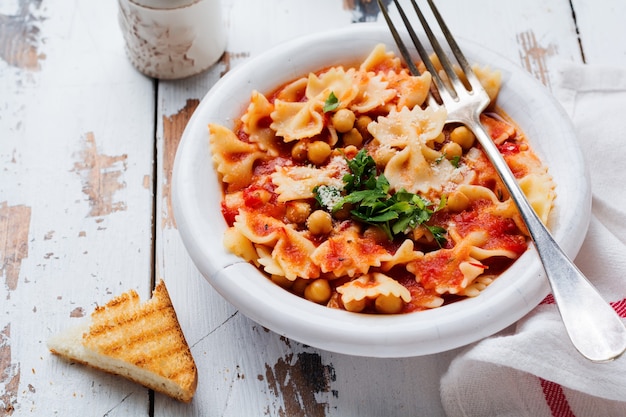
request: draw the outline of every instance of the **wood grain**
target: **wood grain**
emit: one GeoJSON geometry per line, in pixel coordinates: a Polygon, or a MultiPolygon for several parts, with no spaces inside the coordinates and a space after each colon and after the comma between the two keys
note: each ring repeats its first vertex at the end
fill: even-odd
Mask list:
{"type": "Polygon", "coordinates": [[[23,205],[12,206],[8,206],[7,202],[0,202],[0,277],[4,278],[5,285],[8,291],[13,291],[17,288],[21,265],[23,260],[28,257],[28,237],[30,225],[31,213],[31,208],[23,205]]]}
{"type": "Polygon", "coordinates": [[[45,53],[40,51],[41,34],[40,25],[43,18],[41,14],[41,0],[37,1],[20,0],[16,2],[7,2],[14,8],[5,10],[0,9],[0,58],[4,60],[8,65],[21,69],[31,71],[37,71],[41,69],[40,61],[45,60],[45,53]]]}
{"type": "Polygon", "coordinates": [[[594,2],[583,0],[572,0],[573,10],[575,14],[581,47],[586,63],[599,65],[626,66],[626,50],[622,41],[626,38],[626,25],[624,25],[624,16],[626,16],[626,2],[615,0],[611,0],[599,2],[594,2]]]}
{"type": "Polygon", "coordinates": [[[175,114],[168,116],[163,116],[162,122],[163,130],[163,150],[162,165],[163,169],[161,175],[163,205],[164,209],[161,213],[162,217],[161,223],[161,227],[177,228],[172,208],[171,193],[171,181],[175,158],[177,149],[185,127],[199,103],[199,99],[188,99],[184,107],[175,114]]]}
{"type": "Polygon", "coordinates": [[[45,346],[48,335],[68,326],[99,304],[132,287],[145,297],[150,294],[152,273],[152,187],[145,189],[145,176],[152,177],[154,150],[154,110],[156,105],[153,81],[138,74],[127,61],[117,23],[117,6],[115,2],[66,2],[54,0],[6,2],[0,4],[0,170],[0,249],[1,269],[0,304],[2,311],[0,322],[0,415],[145,415],[149,407],[149,392],[135,384],[65,363],[51,356],[45,346]]]}
{"type": "Polygon", "coordinates": [[[104,155],[98,151],[97,144],[93,132],[87,132],[84,136],[84,145],[78,154],[80,159],[74,164],[73,171],[80,175],[83,186],[82,191],[88,198],[90,209],[88,216],[95,217],[105,216],[120,210],[126,210],[126,203],[115,199],[115,193],[126,186],[121,179],[126,168],[126,162],[129,156],[125,154],[114,156],[104,155]]]}

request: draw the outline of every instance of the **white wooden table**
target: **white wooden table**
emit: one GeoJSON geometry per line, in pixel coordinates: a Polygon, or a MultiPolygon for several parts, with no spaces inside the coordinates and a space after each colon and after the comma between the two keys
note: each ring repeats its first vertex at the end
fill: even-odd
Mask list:
{"type": "MultiPolygon", "coordinates": [[[[115,416],[442,416],[438,379],[422,380],[420,373],[442,374],[455,352],[408,359],[373,359],[335,354],[299,344],[279,336],[250,321],[220,297],[198,273],[182,246],[171,209],[170,184],[173,161],[182,130],[201,98],[226,71],[278,43],[292,37],[365,20],[378,20],[374,0],[221,0],[228,32],[227,52],[207,73],[181,81],[161,82],[140,75],[127,61],[117,20],[117,1],[1,0],[0,5],[0,416],[52,415],[115,416]],[[46,338],[116,295],[133,288],[146,300],[157,277],[164,278],[199,369],[199,386],[192,404],[181,404],[125,380],[63,361],[47,352],[46,338]]],[[[440,0],[438,5],[455,34],[481,43],[518,63],[549,87],[557,60],[594,64],[626,65],[626,3],[620,0],[524,0],[503,2],[496,0],[440,0]]]]}

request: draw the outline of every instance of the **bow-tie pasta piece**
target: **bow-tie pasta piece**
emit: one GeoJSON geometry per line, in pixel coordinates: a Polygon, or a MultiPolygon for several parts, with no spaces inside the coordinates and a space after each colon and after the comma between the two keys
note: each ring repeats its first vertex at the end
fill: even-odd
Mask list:
{"type": "Polygon", "coordinates": [[[228,185],[228,189],[232,191],[238,190],[250,184],[253,174],[253,169],[254,163],[258,160],[266,157],[265,153],[261,151],[257,145],[240,141],[232,131],[222,126],[214,124],[209,124],[210,142],[213,153],[213,161],[215,162],[217,171],[221,174],[222,181],[228,185]]]}
{"type": "Polygon", "coordinates": [[[374,304],[379,312],[388,313],[398,313],[402,310],[403,303],[408,303],[411,299],[411,295],[408,289],[401,285],[396,280],[381,273],[373,273],[364,275],[337,288],[337,292],[341,294],[341,301],[348,311],[359,312],[364,309],[368,300],[374,300],[374,304]]]}
{"type": "Polygon", "coordinates": [[[269,128],[270,116],[274,109],[274,107],[265,96],[257,91],[253,91],[250,103],[245,114],[241,118],[243,125],[243,131],[248,135],[250,143],[257,143],[260,150],[266,152],[268,156],[275,157],[279,155],[280,151],[277,143],[275,139],[275,131],[269,128]]]}
{"type": "Polygon", "coordinates": [[[309,166],[285,166],[277,167],[275,171],[271,175],[272,182],[276,187],[274,191],[278,196],[278,201],[283,202],[301,199],[309,199],[314,197],[314,188],[324,185],[338,188],[342,186],[342,177],[348,172],[346,163],[342,157],[336,156],[329,164],[321,168],[309,166]]]}
{"type": "Polygon", "coordinates": [[[372,239],[360,236],[356,227],[352,227],[345,230],[337,232],[318,246],[311,256],[312,261],[319,266],[322,272],[327,273],[332,273],[336,277],[346,276],[351,277],[367,273],[371,267],[380,267],[382,262],[387,261],[392,259],[392,255],[382,246],[378,244],[372,239]]]}

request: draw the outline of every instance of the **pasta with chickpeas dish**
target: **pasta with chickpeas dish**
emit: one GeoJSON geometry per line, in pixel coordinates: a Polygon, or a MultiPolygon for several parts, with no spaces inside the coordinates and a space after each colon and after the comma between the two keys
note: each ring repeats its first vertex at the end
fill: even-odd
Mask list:
{"type": "MultiPolygon", "coordinates": [[[[426,105],[432,78],[425,70],[418,76],[411,75],[397,56],[380,43],[363,61],[353,66],[335,66],[310,73],[266,93],[253,91],[247,109],[231,128],[212,123],[208,124],[211,155],[223,186],[222,212],[228,227],[224,235],[224,247],[254,265],[279,286],[306,299],[328,307],[363,313],[397,314],[436,308],[466,297],[475,297],[528,249],[529,235],[514,203],[472,133],[463,126],[446,122],[446,108],[426,105]]],[[[521,129],[493,104],[480,118],[540,218],[546,224],[555,196],[553,179],[529,145],[521,129]]],[[[475,71],[494,103],[501,84],[499,72],[475,65],[475,71]]]]}

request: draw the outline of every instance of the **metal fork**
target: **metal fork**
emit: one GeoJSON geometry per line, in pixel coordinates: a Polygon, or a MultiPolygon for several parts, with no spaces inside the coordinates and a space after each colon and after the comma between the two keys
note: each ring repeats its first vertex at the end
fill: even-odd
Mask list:
{"type": "MultiPolygon", "coordinates": [[[[464,124],[473,132],[514,200],[530,234],[549,281],[553,295],[568,334],[575,348],[586,358],[595,362],[609,361],[621,355],[626,349],[626,328],[617,314],[561,249],[536,214],[520,188],[514,176],[480,121],[479,116],[490,103],[490,99],[464,56],[438,11],[432,0],[427,1],[450,48],[471,88],[467,89],[454,70],[453,66],[427,22],[415,0],[411,2],[434,52],[438,58],[448,79],[447,83],[440,77],[399,2],[394,0],[396,6],[412,41],[423,63],[432,76],[438,94],[448,113],[448,121],[464,124]]],[[[412,74],[419,76],[419,72],[408,50],[393,23],[383,1],[377,1],[397,45],[412,74]]],[[[428,105],[439,105],[431,93],[428,105]]]]}

